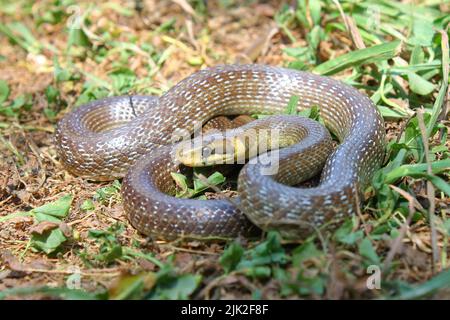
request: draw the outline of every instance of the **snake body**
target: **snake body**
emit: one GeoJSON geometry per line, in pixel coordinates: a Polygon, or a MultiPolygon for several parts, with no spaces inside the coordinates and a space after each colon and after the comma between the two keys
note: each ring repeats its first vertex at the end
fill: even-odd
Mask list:
{"type": "MultiPolygon", "coordinates": [[[[262,65],[223,65],[199,71],[181,81],[160,97],[134,96],[109,98],[89,103],[68,114],[59,122],[56,132],[56,148],[63,164],[71,173],[96,180],[109,180],[126,175],[122,188],[124,208],[133,226],[145,234],[152,234],[171,239],[182,234],[204,236],[214,235],[231,237],[253,231],[253,223],[264,229],[278,228],[288,236],[301,236],[329,222],[339,222],[344,217],[354,213],[358,206],[361,192],[382,162],[384,155],[384,126],[381,116],[370,99],[353,88],[337,80],[299,71],[262,65]],[[298,110],[318,106],[326,127],[336,136],[341,143],[326,161],[319,186],[311,188],[296,188],[288,185],[298,183],[299,177],[311,176],[318,169],[307,169],[304,165],[310,160],[301,160],[300,155],[312,157],[325,151],[325,144],[312,146],[303,141],[279,151],[279,168],[277,174],[261,175],[261,163],[248,164],[241,170],[238,181],[239,199],[234,203],[224,200],[204,201],[174,198],[165,193],[174,189],[175,184],[168,173],[180,170],[179,166],[167,159],[171,154],[174,134],[182,130],[192,133],[196,122],[203,122],[219,115],[250,114],[282,114],[293,96],[298,96],[298,110]]],[[[306,124],[304,129],[312,136],[321,131],[306,124]]]]}

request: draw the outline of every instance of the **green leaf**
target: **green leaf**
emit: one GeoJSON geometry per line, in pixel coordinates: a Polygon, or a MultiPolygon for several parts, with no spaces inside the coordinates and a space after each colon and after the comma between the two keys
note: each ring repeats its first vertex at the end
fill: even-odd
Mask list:
{"type": "Polygon", "coordinates": [[[73,78],[71,72],[70,74],[69,70],[61,68],[61,67],[56,57],[55,56],[53,60],[54,70],[54,76],[56,80],[57,83],[71,80],[73,78]]]}
{"type": "Polygon", "coordinates": [[[87,259],[92,259],[98,262],[109,264],[115,260],[123,258],[124,254],[124,250],[121,244],[118,239],[118,237],[124,230],[124,223],[115,223],[106,230],[89,230],[88,235],[90,238],[94,238],[98,244],[100,244],[99,252],[92,256],[85,254],[87,259]]]}
{"type": "Polygon", "coordinates": [[[284,113],[290,115],[296,115],[297,113],[297,108],[300,97],[296,95],[292,95],[290,99],[284,113]]]}
{"type": "Polygon", "coordinates": [[[45,90],[45,95],[47,99],[47,103],[49,104],[56,103],[58,99],[59,95],[59,90],[54,87],[55,86],[49,85],[45,90]]]}
{"type": "Polygon", "coordinates": [[[121,188],[121,183],[117,180],[115,180],[111,185],[101,188],[97,190],[93,198],[103,203],[105,203],[109,201],[113,197],[118,195],[121,188]]]}
{"type": "Polygon", "coordinates": [[[446,181],[442,179],[439,177],[433,175],[423,174],[423,178],[424,178],[430,181],[434,186],[442,191],[449,197],[450,197],[450,184],[446,181]]]}
{"type": "Polygon", "coordinates": [[[323,36],[323,31],[321,27],[317,25],[312,28],[312,30],[308,33],[307,38],[309,45],[312,50],[310,50],[311,54],[313,58],[315,62],[315,52],[317,49],[323,36]]]}
{"type": "Polygon", "coordinates": [[[5,80],[0,79],[0,105],[9,98],[10,90],[8,84],[5,80]]]}
{"type": "Polygon", "coordinates": [[[430,82],[426,80],[422,77],[412,72],[407,72],[407,75],[410,88],[413,92],[418,94],[421,95],[428,95],[434,91],[435,89],[435,85],[434,85],[430,82]]]}
{"type": "Polygon", "coordinates": [[[393,298],[394,299],[406,300],[407,299],[416,299],[430,295],[437,290],[450,287],[450,269],[446,269],[448,270],[443,271],[431,279],[422,284],[412,287],[408,290],[400,295],[393,298]]]}
{"type": "Polygon", "coordinates": [[[81,210],[84,211],[91,211],[95,209],[95,206],[92,200],[88,199],[84,201],[80,207],[81,210]]]}
{"type": "Polygon", "coordinates": [[[179,197],[185,197],[189,198],[193,196],[194,195],[194,191],[188,187],[188,180],[186,176],[180,173],[178,173],[172,172],[171,175],[176,184],[179,189],[177,192],[176,196],[179,197]]]}
{"type": "Polygon", "coordinates": [[[47,254],[51,254],[60,248],[61,244],[65,242],[67,239],[59,228],[48,231],[41,234],[33,234],[31,240],[31,244],[34,248],[44,252],[47,254]]]}
{"type": "Polygon", "coordinates": [[[95,256],[96,260],[101,261],[106,263],[110,263],[122,257],[123,253],[122,246],[120,245],[112,245],[114,246],[110,247],[103,253],[95,256]]]}
{"type": "Polygon", "coordinates": [[[211,186],[216,186],[225,182],[226,178],[219,172],[215,172],[207,178],[207,182],[206,184],[200,179],[194,179],[194,190],[195,194],[197,194],[207,189],[211,186]]]}
{"type": "Polygon", "coordinates": [[[42,222],[46,221],[50,222],[59,223],[61,222],[61,219],[57,217],[43,213],[38,212],[36,213],[31,212],[33,216],[37,222],[42,222]]]}
{"type": "Polygon", "coordinates": [[[443,225],[446,233],[447,233],[447,236],[450,236],[450,219],[449,219],[445,221],[443,225]]]}
{"type": "Polygon", "coordinates": [[[224,251],[222,255],[219,260],[220,263],[224,269],[225,273],[228,273],[236,269],[237,266],[241,260],[243,256],[244,252],[244,250],[241,245],[235,242],[234,242],[228,246],[224,251]]]}
{"type": "Polygon", "coordinates": [[[87,292],[83,290],[74,289],[70,289],[66,287],[59,287],[55,288],[49,287],[22,287],[20,288],[13,288],[0,291],[0,300],[7,298],[7,297],[16,295],[21,296],[40,294],[43,294],[48,296],[59,297],[63,299],[70,300],[94,300],[105,299],[106,295],[102,292],[97,294],[87,292]]]}
{"type": "Polygon", "coordinates": [[[416,45],[413,49],[411,53],[410,62],[409,64],[412,65],[417,65],[423,63],[425,59],[424,51],[423,51],[421,46],[416,45]]]}
{"type": "Polygon", "coordinates": [[[322,251],[318,250],[314,243],[312,241],[308,241],[296,248],[293,252],[293,256],[292,260],[294,266],[300,267],[303,262],[316,257],[323,256],[324,253],[322,251]]]}
{"type": "Polygon", "coordinates": [[[246,276],[254,278],[264,279],[270,277],[272,272],[270,267],[268,266],[254,266],[256,267],[249,268],[245,270],[245,272],[246,276]]]}
{"type": "Polygon", "coordinates": [[[377,62],[377,61],[386,60],[395,57],[398,53],[400,48],[401,42],[397,40],[366,48],[350,52],[321,64],[313,69],[313,72],[322,75],[330,75],[351,67],[356,67],[363,64],[377,62]]]}
{"type": "Polygon", "coordinates": [[[406,115],[399,112],[393,109],[383,106],[377,106],[378,109],[381,113],[383,117],[384,118],[397,119],[401,119],[407,117],[406,115]]]}
{"type": "Polygon", "coordinates": [[[13,22],[6,25],[0,23],[0,32],[6,36],[14,43],[20,46],[25,50],[32,54],[36,54],[40,53],[41,45],[39,41],[35,38],[27,27],[23,23],[19,22],[13,22]]]}
{"type": "Polygon", "coordinates": [[[177,275],[169,265],[159,271],[157,274],[157,283],[152,291],[149,293],[148,298],[151,299],[168,299],[172,300],[179,299],[188,299],[201,282],[201,276],[199,275],[186,274],[182,275],[177,275]]]}
{"type": "Polygon", "coordinates": [[[369,263],[380,265],[380,259],[375,250],[371,242],[368,238],[364,238],[359,244],[359,247],[358,247],[360,255],[364,257],[369,260],[369,263]]]}
{"type": "MultiPolygon", "coordinates": [[[[424,173],[426,173],[428,165],[425,162],[420,164],[412,164],[402,165],[392,170],[386,174],[385,178],[384,183],[391,184],[403,177],[409,176],[412,177],[422,177],[424,173]]],[[[445,171],[449,170],[450,166],[450,159],[445,159],[437,161],[431,163],[432,173],[434,174],[438,174],[445,171]]]]}
{"type": "Polygon", "coordinates": [[[68,43],[67,47],[69,48],[74,45],[84,47],[88,47],[92,44],[91,43],[89,39],[83,30],[83,29],[76,27],[74,27],[69,29],[68,43]]]}
{"type": "Polygon", "coordinates": [[[434,28],[432,21],[425,19],[413,19],[413,25],[412,36],[408,42],[414,45],[431,46],[434,34],[435,33],[434,28]]]}
{"type": "Polygon", "coordinates": [[[286,256],[285,251],[281,244],[281,238],[279,234],[275,231],[270,231],[267,236],[267,239],[249,251],[251,259],[241,261],[238,266],[237,269],[245,268],[249,268],[260,265],[264,265],[276,263],[280,264],[284,264],[288,261],[288,257],[286,256]]]}
{"type": "Polygon", "coordinates": [[[66,217],[69,212],[71,204],[73,199],[72,195],[66,195],[53,202],[49,203],[37,208],[32,209],[33,213],[41,217],[45,217],[42,215],[48,216],[52,216],[60,219],[66,217]]]}
{"type": "Polygon", "coordinates": [[[320,117],[320,110],[318,106],[312,106],[311,108],[307,108],[298,112],[298,115],[306,117],[320,122],[323,123],[322,119],[320,117]]]}
{"type": "Polygon", "coordinates": [[[320,25],[321,17],[321,1],[309,1],[309,8],[312,20],[315,26],[316,25],[320,25]]]}
{"type": "Polygon", "coordinates": [[[122,276],[116,285],[109,290],[109,299],[114,300],[123,300],[138,299],[142,298],[144,289],[148,284],[156,282],[156,275],[152,272],[133,275],[126,275],[122,276]]]}
{"type": "Polygon", "coordinates": [[[357,232],[352,232],[354,224],[354,221],[351,219],[347,219],[342,225],[339,229],[337,229],[334,235],[335,239],[340,242],[345,244],[352,245],[356,243],[359,240],[363,238],[363,231],[361,230],[355,231],[357,232]]]}

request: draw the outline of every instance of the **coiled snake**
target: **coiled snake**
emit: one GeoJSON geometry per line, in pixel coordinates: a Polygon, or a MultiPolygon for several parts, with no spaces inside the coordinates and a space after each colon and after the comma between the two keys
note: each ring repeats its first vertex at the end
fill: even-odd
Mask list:
{"type": "Polygon", "coordinates": [[[55,137],[58,154],[65,168],[74,174],[95,180],[108,180],[125,176],[122,187],[123,205],[133,226],[143,233],[168,238],[182,236],[219,236],[232,237],[253,232],[253,223],[264,229],[277,228],[287,236],[301,237],[328,223],[343,221],[343,217],[353,214],[359,205],[359,194],[381,164],[384,156],[384,142],[385,132],[382,118],[370,99],[353,88],[333,79],[304,72],[262,65],[223,65],[199,71],[181,81],[160,97],[142,96],[113,97],[91,102],[66,115],[58,124],[55,137]],[[166,193],[174,193],[175,184],[169,173],[179,171],[179,163],[173,159],[173,136],[182,129],[192,134],[196,122],[203,122],[217,115],[256,114],[282,114],[293,96],[298,96],[298,109],[318,106],[326,127],[336,136],[340,144],[327,159],[331,141],[320,125],[300,117],[296,120],[286,116],[268,117],[255,125],[267,125],[283,129],[282,123],[293,122],[299,128],[283,132],[293,144],[277,151],[278,171],[272,174],[261,174],[264,165],[260,162],[246,164],[239,174],[238,185],[239,198],[233,201],[180,199],[166,193]],[[320,184],[312,188],[297,188],[291,186],[318,173],[326,158],[320,184]]]}

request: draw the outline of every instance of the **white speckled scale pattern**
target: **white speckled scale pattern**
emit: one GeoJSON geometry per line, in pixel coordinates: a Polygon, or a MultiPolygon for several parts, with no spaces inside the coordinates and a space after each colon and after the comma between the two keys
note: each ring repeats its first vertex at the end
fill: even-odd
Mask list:
{"type": "MultiPolygon", "coordinates": [[[[210,236],[215,235],[232,237],[252,229],[251,225],[242,213],[262,229],[279,228],[287,236],[302,236],[330,221],[340,222],[343,217],[353,213],[359,204],[355,196],[368,182],[383,160],[385,131],[381,116],[370,99],[353,88],[334,79],[283,68],[260,65],[223,65],[199,71],[184,79],[159,98],[143,96],[117,97],[99,100],[80,107],[60,120],[56,132],[56,146],[63,165],[72,173],[96,180],[108,180],[122,176],[132,167],[123,183],[124,206],[133,225],[142,232],[168,238],[184,235],[210,236]],[[320,185],[313,188],[296,188],[285,185],[295,183],[295,179],[287,179],[288,176],[297,176],[306,169],[299,155],[303,154],[302,143],[280,150],[280,171],[272,176],[261,175],[260,164],[246,164],[240,174],[238,184],[240,196],[237,206],[229,201],[203,201],[176,199],[163,193],[173,191],[167,176],[169,172],[178,171],[178,165],[166,160],[171,151],[170,145],[173,131],[184,129],[192,132],[196,121],[202,122],[219,115],[248,114],[260,113],[273,114],[282,113],[293,95],[299,96],[299,110],[317,105],[327,128],[337,136],[341,143],[325,163],[320,185]],[[147,196],[152,184],[156,189],[164,192],[155,197],[147,196]],[[193,201],[188,211],[184,205],[176,207],[184,201],[193,201]],[[148,213],[153,211],[158,217],[148,213]]],[[[320,147],[310,154],[321,152],[320,147]]]]}

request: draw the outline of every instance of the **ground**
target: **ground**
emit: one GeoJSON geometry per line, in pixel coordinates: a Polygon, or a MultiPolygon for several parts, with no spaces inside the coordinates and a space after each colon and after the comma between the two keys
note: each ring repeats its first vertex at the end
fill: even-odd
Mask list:
{"type": "Polygon", "coordinates": [[[74,298],[95,299],[190,298],[199,299],[252,298],[276,299],[285,298],[448,298],[450,280],[448,239],[450,232],[448,109],[448,3],[437,1],[289,1],[168,1],[105,1],[94,5],[87,1],[57,0],[3,2],[0,2],[0,212],[0,298],[74,298]],[[120,181],[97,183],[71,175],[60,164],[52,138],[58,120],[80,104],[106,96],[137,93],[159,95],[188,75],[204,67],[233,62],[255,62],[310,71],[343,80],[369,95],[385,118],[388,142],[386,162],[366,191],[363,209],[337,230],[294,242],[282,240],[276,232],[265,233],[258,239],[237,239],[233,241],[191,241],[183,239],[167,242],[144,237],[131,227],[122,209],[120,194],[120,181]]]}

